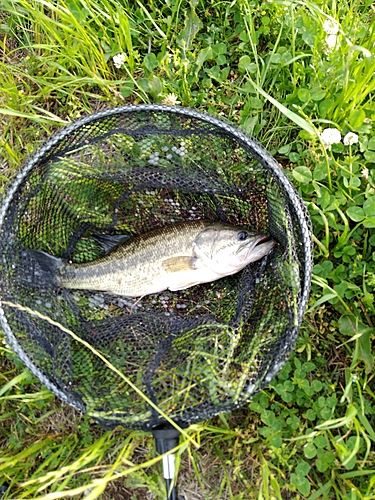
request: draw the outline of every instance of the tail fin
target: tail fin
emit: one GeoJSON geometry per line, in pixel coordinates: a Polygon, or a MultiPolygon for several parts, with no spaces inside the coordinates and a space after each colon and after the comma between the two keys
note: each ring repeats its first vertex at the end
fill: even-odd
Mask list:
{"type": "Polygon", "coordinates": [[[64,263],[63,259],[56,257],[46,253],[47,252],[33,250],[31,253],[37,263],[44,273],[46,278],[53,284],[58,284],[58,276],[61,268],[63,267],[64,263]]]}

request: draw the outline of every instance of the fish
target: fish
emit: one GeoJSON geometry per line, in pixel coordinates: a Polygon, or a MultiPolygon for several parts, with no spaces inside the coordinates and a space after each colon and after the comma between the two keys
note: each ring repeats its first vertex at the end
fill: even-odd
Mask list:
{"type": "Polygon", "coordinates": [[[185,289],[199,284],[211,282],[240,271],[250,263],[259,260],[270,252],[276,243],[273,239],[266,235],[250,231],[245,228],[211,220],[195,220],[176,223],[152,230],[146,233],[127,238],[102,257],[92,261],[79,264],[73,263],[41,251],[34,251],[36,259],[43,271],[49,275],[54,284],[61,288],[100,291],[128,297],[141,297],[167,290],[176,291],[185,289]]]}

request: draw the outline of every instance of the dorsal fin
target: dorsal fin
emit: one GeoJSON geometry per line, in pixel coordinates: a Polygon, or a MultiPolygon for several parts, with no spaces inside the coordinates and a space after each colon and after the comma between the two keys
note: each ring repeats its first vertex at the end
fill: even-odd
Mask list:
{"type": "Polygon", "coordinates": [[[97,233],[92,236],[102,247],[106,254],[110,252],[129,239],[132,236],[129,234],[111,235],[103,234],[99,234],[97,233]]]}

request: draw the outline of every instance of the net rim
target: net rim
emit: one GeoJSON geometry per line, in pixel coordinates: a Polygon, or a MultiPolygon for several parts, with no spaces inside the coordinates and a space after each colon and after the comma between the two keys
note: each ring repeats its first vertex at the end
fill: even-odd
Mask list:
{"type": "MultiPolygon", "coordinates": [[[[301,243],[303,247],[304,258],[304,280],[301,284],[301,300],[299,306],[297,331],[302,320],[309,296],[312,266],[312,247],[310,223],[308,213],[303,201],[294,187],[283,171],[282,168],[269,152],[252,137],[238,127],[229,123],[206,112],[197,111],[189,108],[154,104],[140,104],[123,106],[104,110],[83,117],[60,129],[51,136],[21,165],[21,169],[9,187],[0,207],[0,230],[2,229],[9,207],[15,195],[24,181],[32,170],[56,145],[78,129],[92,123],[111,116],[141,112],[151,112],[173,114],[202,121],[220,129],[227,135],[237,140],[240,146],[249,151],[260,164],[273,175],[283,190],[296,215],[296,221],[300,227],[301,243]]],[[[4,310],[2,298],[0,296],[0,320],[6,336],[6,340],[25,365],[43,384],[64,402],[85,413],[85,409],[79,401],[74,401],[70,393],[69,397],[53,383],[48,378],[30,359],[20,346],[12,331],[7,319],[6,311],[4,310]]]]}

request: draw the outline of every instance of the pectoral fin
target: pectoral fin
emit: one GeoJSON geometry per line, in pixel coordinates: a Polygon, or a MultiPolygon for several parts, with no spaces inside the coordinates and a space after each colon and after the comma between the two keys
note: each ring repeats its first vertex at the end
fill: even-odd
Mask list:
{"type": "Polygon", "coordinates": [[[193,261],[197,260],[190,256],[179,256],[171,258],[165,260],[162,265],[163,269],[167,272],[172,273],[190,271],[196,269],[193,261]]]}

